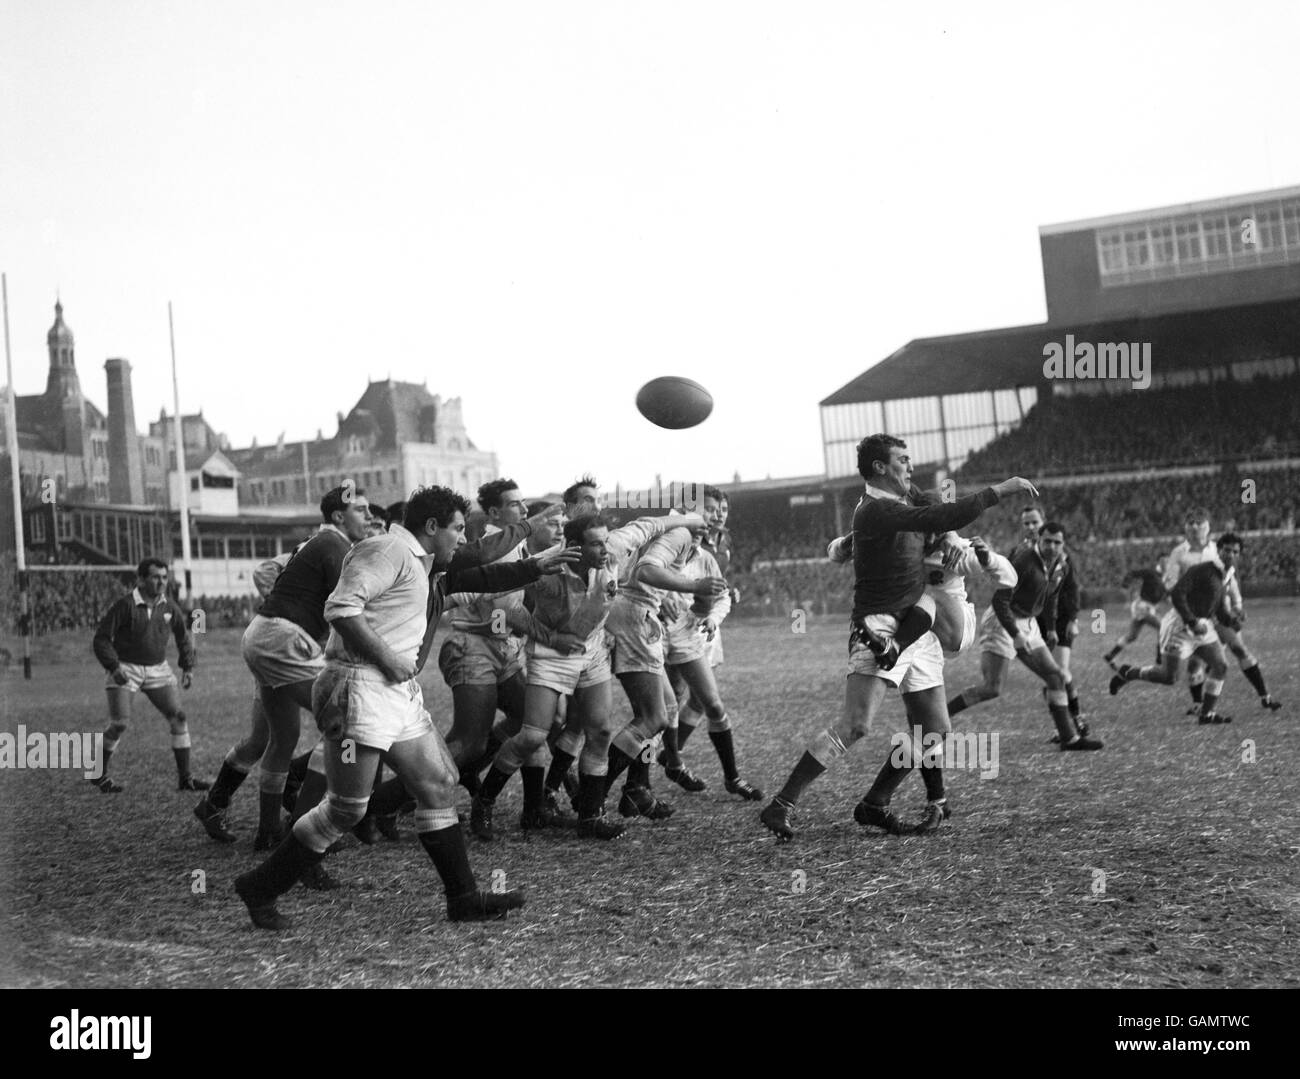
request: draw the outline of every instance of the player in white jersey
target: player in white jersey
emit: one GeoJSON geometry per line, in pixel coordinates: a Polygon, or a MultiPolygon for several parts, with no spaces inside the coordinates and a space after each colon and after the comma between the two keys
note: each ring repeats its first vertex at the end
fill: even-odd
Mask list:
{"type": "MultiPolygon", "coordinates": [[[[762,800],[763,792],[739,776],[730,718],[718,690],[710,660],[709,645],[732,606],[729,589],[712,598],[696,599],[692,604],[683,593],[666,592],[661,602],[661,617],[666,629],[665,665],[669,683],[665,701],[670,723],[663,733],[664,748],[657,759],[670,779],[688,791],[703,791],[707,786],[684,766],[680,758],[681,735],[677,703],[688,696],[701,702],[708,725],[709,735],[722,766],[726,790],[746,800],[762,800]]],[[[693,530],[693,546],[680,572],[696,581],[724,577],[715,555],[703,545],[708,528],[693,530]]],[[[705,519],[712,525],[719,519],[721,502],[719,490],[706,486],[702,506],[705,519]]]]}
{"type": "MultiPolygon", "coordinates": [[[[1220,563],[1215,542],[1209,537],[1210,521],[1208,512],[1202,507],[1194,507],[1185,513],[1184,524],[1185,539],[1177,544],[1167,558],[1162,581],[1167,592],[1172,592],[1173,588],[1187,571],[1194,566],[1207,561],[1220,563]]],[[[1194,654],[1188,662],[1187,670],[1188,686],[1193,702],[1185,714],[1194,715],[1200,714],[1206,678],[1206,665],[1194,654]]]]}
{"type": "MultiPolygon", "coordinates": [[[[529,635],[524,724],[519,732],[504,743],[473,802],[472,829],[484,839],[492,836],[492,805],[516,769],[547,742],[560,696],[572,695],[571,711],[586,735],[580,763],[579,835],[608,840],[622,834],[623,826],[603,820],[609,743],[613,731],[610,695],[611,667],[606,627],[638,550],[677,523],[701,528],[705,522],[699,516],[641,518],[611,532],[602,517],[587,514],[565,524],[565,542],[581,546],[581,562],[546,581],[539,581],[525,590],[533,605],[529,635]],[[555,647],[558,633],[575,637],[576,648],[555,647]]],[[[525,805],[525,813],[545,812],[540,791],[534,803],[525,805]]],[[[672,527],[672,535],[684,529],[672,527]]]]}
{"type": "Polygon", "coordinates": [[[683,592],[700,599],[714,599],[726,590],[726,581],[717,576],[694,580],[681,572],[695,544],[689,528],[703,527],[702,517],[671,518],[680,524],[653,540],[640,553],[628,579],[621,583],[620,593],[609,615],[608,628],[613,640],[612,667],[631,703],[634,719],[615,736],[609,751],[609,785],[626,769],[629,774],[618,809],[625,817],[638,814],[659,820],[671,814],[672,807],[658,801],[650,791],[649,752],[642,753],[658,733],[669,727],[669,712],[665,698],[663,629],[658,615],[665,592],[683,592]]]}

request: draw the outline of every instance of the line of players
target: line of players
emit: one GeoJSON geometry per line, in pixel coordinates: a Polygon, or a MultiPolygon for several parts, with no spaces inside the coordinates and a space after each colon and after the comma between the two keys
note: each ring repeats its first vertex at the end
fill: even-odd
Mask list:
{"type": "Polygon", "coordinates": [[[320,859],[349,830],[385,819],[414,800],[417,830],[445,881],[450,918],[461,920],[498,917],[523,902],[521,894],[481,892],[473,886],[464,849],[450,836],[451,788],[458,780],[472,791],[472,831],[490,841],[493,803],[515,770],[523,774],[525,830],[563,823],[557,794],[568,785],[582,838],[615,839],[627,826],[605,815],[605,798],[618,774],[628,772],[619,813],[664,820],[673,810],[650,791],[650,746],[661,735],[664,772],[687,791],[706,787],[681,761],[681,746],[704,719],[730,793],[751,801],[763,795],[739,775],[731,728],[711,670],[721,659],[720,624],[731,604],[720,564],[729,558],[724,494],[706,487],[699,514],[644,518],[611,530],[602,516],[597,483],[586,476],[564,493],[564,502],[528,516],[513,480],[496,480],[479,491],[488,524],[480,541],[464,543],[466,502],[443,488],[426,489],[395,510],[402,520],[380,533],[363,493],[339,487],[322,499],[322,526],[282,567],[261,567],[274,582],[243,640],[243,653],[259,689],[248,737],[228,753],[216,782],[194,812],[214,840],[234,840],[224,818],[234,793],[259,759],[260,821],[255,849],[274,849],[265,863],[236,882],[257,926],[286,926],[274,900],[300,879],[315,888],[332,886],[320,859]],[[439,654],[439,666],[453,693],[454,721],[445,743],[431,726],[415,676],[428,658],[442,607],[452,611],[452,629],[439,654]],[[314,752],[291,761],[301,707],[310,707],[326,736],[314,752]],[[421,615],[423,640],[413,657],[387,655],[381,637],[386,626],[411,649],[410,622],[421,615]],[[632,704],[634,721],[616,730],[610,691],[616,676],[632,704]],[[425,568],[425,599],[404,578],[394,545],[425,568]],[[307,769],[287,834],[279,818],[294,773],[307,769]],[[398,773],[394,780],[376,783],[380,756],[398,773]],[[416,511],[435,495],[435,512],[416,511]],[[546,743],[552,744],[549,773],[544,767],[546,743]],[[356,785],[363,770],[371,786],[356,785]]]}
{"type": "Polygon", "coordinates": [[[1112,696],[1133,680],[1173,686],[1185,664],[1193,703],[1186,714],[1197,715],[1199,724],[1229,724],[1232,718],[1215,711],[1227,671],[1225,643],[1266,710],[1277,711],[1282,706],[1269,692],[1258,662],[1241,635],[1246,616],[1236,567],[1244,544],[1234,533],[1224,533],[1217,541],[1210,539],[1210,516],[1204,508],[1194,507],[1184,516],[1184,539],[1153,569],[1139,568],[1130,572],[1123,583],[1130,588],[1130,625],[1104,658],[1116,671],[1109,687],[1112,696]],[[1156,663],[1146,666],[1114,663],[1121,651],[1139,638],[1143,625],[1155,628],[1158,635],[1156,663]],[[1161,615],[1159,605],[1167,598],[1172,606],[1161,615]]]}
{"type": "MultiPolygon", "coordinates": [[[[436,487],[441,512],[414,520],[408,504],[390,507],[402,520],[386,533],[361,493],[340,487],[322,499],[322,529],[292,555],[260,570],[267,600],[245,635],[244,654],[258,684],[249,737],[229,752],[217,782],[194,812],[214,840],[232,841],[224,816],[233,793],[260,759],[260,825],[254,849],[276,849],[266,864],[240,880],[240,890],[258,926],[283,927],[274,899],[298,880],[328,888],[319,859],[349,830],[392,833],[395,811],[415,802],[417,828],[447,886],[449,916],[460,919],[502,916],[523,898],[474,889],[463,846],[450,838],[448,788],[458,780],[472,793],[471,827],[476,835],[491,840],[493,802],[516,770],[525,785],[521,829],[543,828],[560,821],[559,792],[568,788],[582,837],[616,839],[626,827],[603,813],[606,794],[618,773],[629,772],[619,812],[662,820],[673,811],[650,791],[649,746],[661,735],[660,765],[688,792],[705,788],[680,759],[681,746],[704,717],[731,792],[750,800],[762,793],[739,777],[729,722],[711,670],[722,659],[718,626],[730,606],[723,572],[729,556],[725,495],[707,488],[700,516],[646,518],[612,531],[602,521],[597,484],[588,477],[566,490],[562,505],[529,516],[513,482],[500,479],[479,491],[488,532],[472,546],[464,544],[464,500],[436,487]],[[365,538],[400,533],[427,571],[422,644],[404,685],[421,718],[385,747],[367,726],[385,702],[367,700],[364,674],[407,675],[407,667],[382,663],[384,652],[330,624],[362,619],[386,597],[371,580],[348,608],[334,601],[354,546],[365,538]],[[453,693],[454,722],[444,745],[433,730],[413,677],[427,658],[443,604],[455,613],[438,664],[453,693]],[[358,791],[337,750],[349,736],[374,757],[367,788],[358,791]],[[331,738],[291,762],[302,707],[311,707],[331,738]],[[633,723],[611,730],[611,676],[619,677],[633,707],[633,723]],[[427,762],[392,748],[433,734],[427,762]],[[441,789],[420,799],[421,771],[437,773],[441,789]],[[399,777],[380,785],[378,763],[388,753],[399,777]],[[294,804],[294,829],[287,836],[279,818],[281,804],[294,804]],[[426,530],[428,541],[412,542],[411,523],[426,530]],[[296,801],[290,776],[307,772],[296,801]]],[[[822,732],[762,819],[780,838],[790,839],[789,814],[801,789],[864,732],[887,683],[897,686],[926,733],[949,730],[947,717],[1000,694],[1011,657],[1039,675],[1062,750],[1101,749],[1083,722],[1069,669],[1070,647],[1077,630],[1078,588],[1062,531],[1031,505],[1022,514],[1024,540],[1009,560],[950,534],[992,502],[972,495],[957,516],[941,507],[917,507],[916,520],[894,518],[878,535],[858,529],[830,545],[832,559],[855,558],[854,538],[875,551],[858,573],[845,730],[822,732]],[[974,644],[975,620],[962,578],[984,572],[998,589],[980,624],[982,682],[938,708],[932,691],[942,692],[942,655],[911,656],[926,631],[952,655],[974,644]],[[910,547],[902,577],[922,573],[929,584],[911,605],[890,601],[890,611],[868,610],[872,583],[897,591],[901,579],[893,545],[910,547]],[[929,542],[897,545],[899,534],[914,530],[929,542]]],[[[936,830],[948,814],[940,763],[914,748],[930,797],[921,826],[906,829],[888,809],[889,796],[908,771],[887,765],[854,817],[893,832],[936,830]]],[[[901,441],[881,442],[863,501],[867,507],[920,502],[901,441]]],[[[1212,722],[1222,673],[1203,626],[1186,630],[1211,669],[1201,722],[1212,722]]],[[[1169,561],[1182,569],[1213,556],[1207,521],[1169,561]]],[[[1226,551],[1207,619],[1230,584],[1239,540],[1224,536],[1226,551]]],[[[1266,708],[1277,708],[1240,639],[1233,646],[1266,708]]],[[[1165,681],[1161,671],[1125,669],[1116,678],[1165,681]]],[[[188,752],[181,789],[205,789],[188,774],[188,752]]],[[[1017,478],[1000,494],[1033,487],[1017,478]]],[[[100,790],[121,790],[104,773],[100,790]]]]}

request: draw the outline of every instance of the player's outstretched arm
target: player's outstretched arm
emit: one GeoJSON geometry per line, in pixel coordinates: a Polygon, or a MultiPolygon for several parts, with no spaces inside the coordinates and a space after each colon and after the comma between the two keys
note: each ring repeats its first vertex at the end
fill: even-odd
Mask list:
{"type": "Polygon", "coordinates": [[[831,540],[827,548],[827,557],[832,563],[841,564],[853,559],[853,536],[851,532],[831,540]]]}

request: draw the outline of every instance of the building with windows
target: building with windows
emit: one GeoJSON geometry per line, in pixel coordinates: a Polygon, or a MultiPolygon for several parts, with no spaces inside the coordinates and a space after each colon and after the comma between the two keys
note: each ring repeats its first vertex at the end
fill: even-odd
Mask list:
{"type": "Polygon", "coordinates": [[[820,402],[827,484],[852,490],[858,485],[854,447],[866,433],[885,432],[906,439],[914,464],[928,475],[958,470],[975,453],[1019,426],[1037,404],[1068,395],[1140,392],[1129,378],[1050,378],[1044,360],[1054,347],[1086,342],[1115,359],[1150,356],[1150,386],[1169,387],[1296,374],[1300,355],[1300,186],[1043,227],[1039,228],[1048,321],[1041,324],[913,340],[820,402]]]}
{"type": "Polygon", "coordinates": [[[338,413],[335,436],[326,439],[319,430],[316,440],[286,443],[282,437],[272,445],[223,450],[238,474],[238,501],[243,508],[302,506],[318,501],[322,494],[349,479],[373,502],[387,504],[404,499],[418,486],[437,484],[453,489],[472,499],[480,485],[499,475],[496,454],[478,449],[466,431],[460,398],[443,399],[422,385],[390,380],[371,382],[348,414],[338,413]]]}

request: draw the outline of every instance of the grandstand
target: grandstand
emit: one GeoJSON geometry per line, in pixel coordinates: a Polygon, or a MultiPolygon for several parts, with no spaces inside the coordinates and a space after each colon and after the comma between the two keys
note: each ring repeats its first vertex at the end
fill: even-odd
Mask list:
{"type": "MultiPolygon", "coordinates": [[[[825,477],[787,486],[787,495],[821,493],[822,520],[786,530],[779,513],[751,522],[732,505],[737,562],[747,600],[736,613],[779,613],[793,607],[842,610],[848,602],[848,570],[822,564],[826,538],[842,531],[860,491],[854,448],[863,435],[881,430],[907,440],[921,487],[951,476],[963,492],[1016,473],[1036,480],[1049,515],[1064,524],[1093,599],[1115,594],[1125,569],[1149,563],[1174,543],[1188,505],[1206,505],[1217,531],[1230,527],[1248,537],[1241,573],[1248,590],[1300,594],[1300,537],[1295,533],[1300,484],[1300,187],[1040,228],[1048,322],[1041,324],[913,340],[821,401],[825,477]],[[1049,378],[1044,357],[1067,341],[1122,347],[1126,356],[1150,349],[1149,386],[1134,389],[1134,378],[1049,378]]],[[[1016,507],[999,507],[978,526],[1001,548],[1014,542],[1016,507]]]]}

